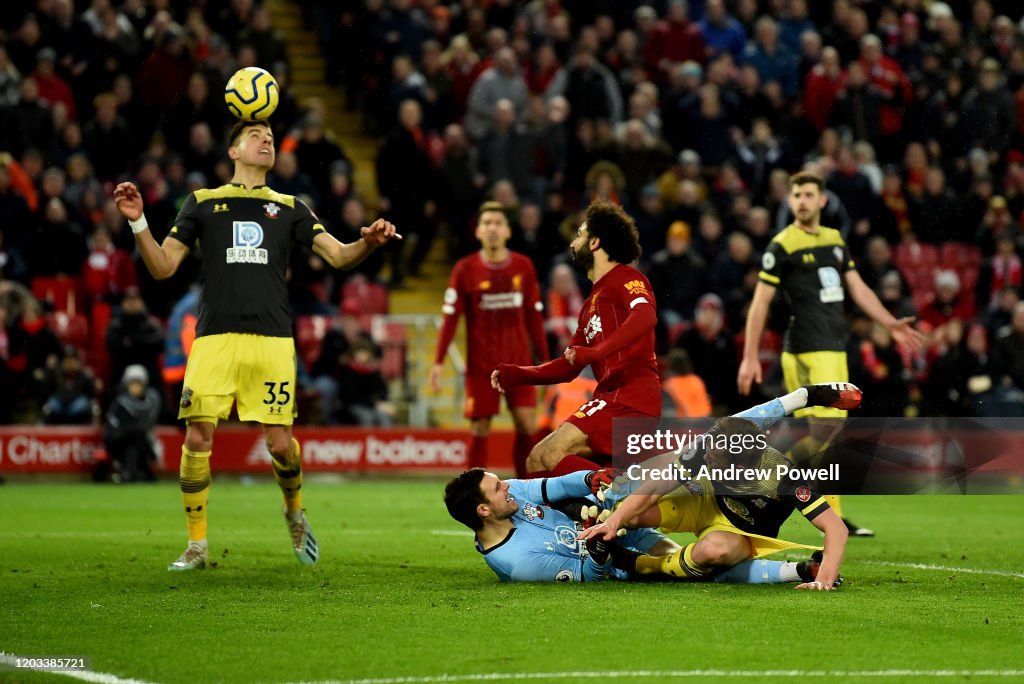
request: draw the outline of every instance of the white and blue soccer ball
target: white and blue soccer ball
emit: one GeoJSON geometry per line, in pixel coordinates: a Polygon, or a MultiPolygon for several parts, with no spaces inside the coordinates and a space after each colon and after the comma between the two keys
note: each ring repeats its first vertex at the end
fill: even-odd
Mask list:
{"type": "Polygon", "coordinates": [[[278,84],[271,73],[259,67],[245,67],[235,72],[228,81],[225,90],[225,101],[230,112],[239,119],[246,121],[255,121],[267,119],[275,110],[279,101],[279,93],[278,84]]]}

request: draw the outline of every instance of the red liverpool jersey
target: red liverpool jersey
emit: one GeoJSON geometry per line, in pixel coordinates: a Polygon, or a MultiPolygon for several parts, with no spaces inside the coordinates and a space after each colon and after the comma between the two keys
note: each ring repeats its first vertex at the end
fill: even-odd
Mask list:
{"type": "MultiPolygon", "coordinates": [[[[598,383],[593,398],[622,404],[653,416],[660,415],[662,406],[661,391],[655,351],[655,334],[652,328],[630,345],[590,364],[598,383]]],[[[574,342],[575,346],[594,347],[612,335],[636,306],[656,306],[650,283],[642,273],[627,265],[619,264],[598,280],[580,312],[574,342]]]]}
{"type": "Polygon", "coordinates": [[[460,315],[465,314],[467,326],[467,375],[489,376],[499,363],[527,365],[534,363],[534,357],[544,362],[549,358],[538,281],[532,262],[526,256],[510,251],[508,259],[501,263],[492,263],[485,260],[480,251],[458,261],[451,274],[443,305],[444,320],[434,362],[441,363],[454,334],[460,315]]]}

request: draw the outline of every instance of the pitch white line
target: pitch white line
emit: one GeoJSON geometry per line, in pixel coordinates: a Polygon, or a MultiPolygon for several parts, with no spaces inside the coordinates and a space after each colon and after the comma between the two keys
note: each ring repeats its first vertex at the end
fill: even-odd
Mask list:
{"type": "MultiPolygon", "coordinates": [[[[24,668],[29,671],[45,672],[49,674],[64,676],[81,681],[90,682],[97,684],[154,684],[143,680],[128,678],[123,678],[112,674],[94,671],[74,670],[61,671],[42,668],[24,668]]],[[[24,657],[0,652],[0,663],[13,668],[19,658],[24,659],[24,657]]],[[[11,669],[5,671],[23,671],[11,669]]]]}
{"type": "Polygon", "coordinates": [[[736,670],[702,669],[698,670],[642,670],[620,671],[577,671],[559,672],[450,674],[431,676],[421,676],[335,680],[315,682],[301,682],[297,684],[429,684],[455,682],[504,681],[535,679],[559,679],[580,680],[593,678],[628,679],[646,678],[657,679],[682,678],[735,677],[758,679],[771,678],[794,678],[817,677],[837,678],[930,677],[1024,677],[1024,670],[926,670],[904,669],[870,670],[736,670]]]}
{"type": "Polygon", "coordinates": [[[1005,577],[1024,578],[1024,573],[1008,571],[947,566],[931,564],[915,563],[903,563],[888,561],[860,560],[851,560],[849,564],[862,564],[892,567],[899,567],[923,570],[933,570],[937,571],[998,576],[1005,577]]]}

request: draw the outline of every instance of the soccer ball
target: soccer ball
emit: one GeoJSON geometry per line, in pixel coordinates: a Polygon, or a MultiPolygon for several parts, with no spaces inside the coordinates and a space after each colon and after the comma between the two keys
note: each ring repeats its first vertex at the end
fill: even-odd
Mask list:
{"type": "Polygon", "coordinates": [[[230,112],[239,119],[246,121],[266,120],[275,110],[279,101],[279,92],[277,82],[269,72],[259,67],[246,67],[235,72],[228,81],[225,90],[225,101],[230,112]]]}

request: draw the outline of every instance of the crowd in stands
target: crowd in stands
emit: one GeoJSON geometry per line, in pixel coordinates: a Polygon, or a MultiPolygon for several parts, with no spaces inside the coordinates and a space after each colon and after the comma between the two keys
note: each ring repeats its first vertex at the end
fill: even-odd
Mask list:
{"type": "MultiPolygon", "coordinates": [[[[479,0],[323,0],[301,3],[327,63],[325,81],[339,85],[381,144],[376,166],[380,202],[370,207],[354,192],[352,163],[327,128],[322,104],[297,102],[288,92],[288,50],[258,2],[13,0],[0,18],[0,371],[0,420],[9,421],[19,401],[33,403],[44,420],[70,421],[86,395],[90,416],[128,365],[138,364],[172,397],[194,307],[195,265],[158,284],[133,256],[133,238],[109,199],[111,184],[126,177],[139,183],[157,240],[162,239],[186,193],[231,177],[222,142],[228,118],[219,93],[233,69],[254,64],[272,70],[282,87],[282,102],[272,120],[280,150],[270,187],[305,198],[335,236],[347,241],[378,212],[397,223],[407,244],[363,263],[357,275],[397,288],[422,271],[432,243],[443,235],[452,258],[474,250],[473,218],[482,199],[501,201],[515,222],[511,247],[531,257],[544,282],[553,350],[570,338],[585,285],[566,268],[566,248],[590,200],[618,201],[635,217],[643,249],[641,260],[659,298],[659,348],[676,374],[700,376],[715,413],[743,407],[735,382],[745,316],[764,248],[788,217],[788,174],[810,168],[826,178],[828,202],[821,223],[843,232],[865,280],[896,315],[916,315],[931,343],[922,355],[896,347],[887,332],[851,310],[850,378],[864,389],[866,414],[1006,415],[1024,410],[1024,306],[1021,302],[1024,189],[1024,7],[1013,0],[479,0]]],[[[337,316],[335,345],[304,352],[316,420],[388,423],[394,412],[373,373],[393,378],[379,340],[364,340],[337,316]],[[365,412],[347,403],[344,390],[373,398],[365,412]]],[[[292,265],[292,306],[300,318],[344,313],[346,279],[301,250],[292,265]]],[[[777,296],[761,348],[768,395],[781,384],[778,361],[787,305],[777,296]]]]}

